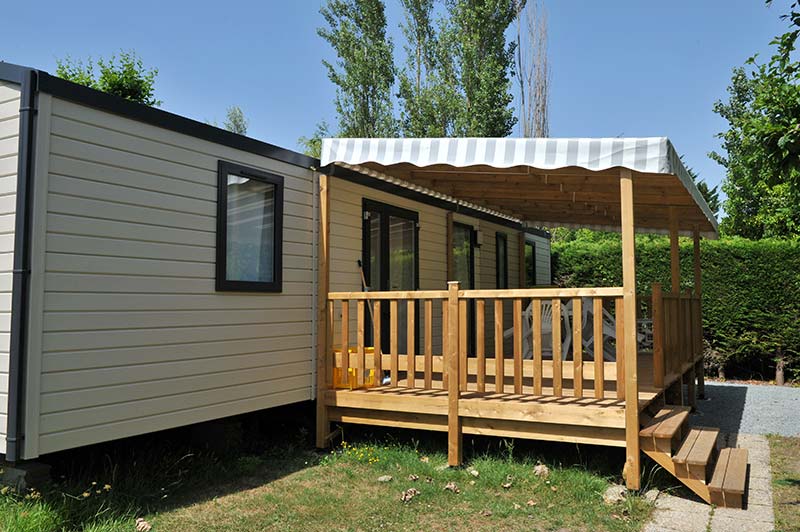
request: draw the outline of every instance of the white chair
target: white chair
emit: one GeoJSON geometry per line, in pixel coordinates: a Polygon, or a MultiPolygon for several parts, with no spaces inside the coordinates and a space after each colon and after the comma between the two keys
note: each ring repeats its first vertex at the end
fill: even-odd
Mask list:
{"type": "MultiPolygon", "coordinates": [[[[541,333],[542,339],[542,349],[543,355],[549,354],[552,359],[552,303],[549,301],[542,301],[541,306],[541,311],[542,329],[541,333]]],[[[523,359],[532,359],[533,355],[532,302],[523,310],[522,323],[523,359]]],[[[569,331],[562,342],[562,359],[565,359],[571,345],[572,338],[571,331],[570,318],[572,311],[572,303],[570,301],[561,306],[561,316],[563,321],[562,330],[569,331]]],[[[513,337],[514,331],[513,327],[504,331],[504,338],[509,338],[513,337]]]]}

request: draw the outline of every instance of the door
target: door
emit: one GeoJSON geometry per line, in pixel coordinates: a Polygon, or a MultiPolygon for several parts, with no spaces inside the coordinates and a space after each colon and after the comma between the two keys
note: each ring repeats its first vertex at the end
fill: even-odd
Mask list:
{"type": "MultiPolygon", "coordinates": [[[[476,235],[472,226],[461,223],[453,222],[452,258],[454,281],[459,281],[461,289],[468,290],[475,288],[475,253],[476,235]]],[[[475,305],[474,300],[469,300],[467,311],[468,316],[467,351],[470,355],[475,353],[475,305]]]]}
{"type": "MultiPolygon", "coordinates": [[[[375,201],[363,199],[363,235],[362,242],[364,274],[367,285],[371,291],[418,290],[418,213],[375,201]]],[[[402,300],[398,306],[398,348],[401,354],[407,352],[407,305],[402,300]]],[[[390,307],[388,301],[381,305],[381,350],[385,353],[389,353],[390,329],[390,307]]],[[[372,322],[368,314],[365,321],[368,325],[366,333],[368,345],[372,343],[372,322]]]]}

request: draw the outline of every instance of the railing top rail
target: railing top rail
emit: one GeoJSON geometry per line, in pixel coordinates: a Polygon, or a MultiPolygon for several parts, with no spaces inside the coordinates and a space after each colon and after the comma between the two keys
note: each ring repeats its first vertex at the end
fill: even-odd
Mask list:
{"type": "Polygon", "coordinates": [[[571,298],[580,297],[623,297],[623,287],[588,287],[586,288],[540,288],[518,289],[483,290],[459,290],[459,297],[466,299],[493,299],[512,298],[535,299],[571,298]]]}
{"type": "Polygon", "coordinates": [[[414,300],[437,299],[447,299],[448,295],[447,290],[421,290],[417,291],[386,291],[352,292],[328,292],[328,300],[414,300]]]}

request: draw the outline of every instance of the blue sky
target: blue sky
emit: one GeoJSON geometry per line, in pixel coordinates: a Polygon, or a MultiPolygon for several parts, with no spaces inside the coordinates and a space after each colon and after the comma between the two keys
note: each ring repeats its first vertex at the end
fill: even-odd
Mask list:
{"type": "MultiPolygon", "coordinates": [[[[38,1],[35,9],[23,2],[11,2],[2,9],[7,23],[0,34],[0,59],[54,72],[56,58],[68,55],[77,58],[107,56],[120,49],[135,49],[147,64],[158,67],[157,94],[166,110],[201,120],[223,120],[227,105],[241,105],[250,120],[250,135],[295,150],[298,137],[310,134],[321,118],[334,124],[333,91],[320,59],[332,56],[326,44],[316,34],[321,0],[196,2],[142,0],[138,2],[79,1],[38,1]]],[[[703,178],[715,185],[723,178],[723,169],[707,158],[706,154],[719,146],[714,134],[724,129],[724,122],[711,111],[714,101],[724,96],[732,67],[740,65],[755,52],[767,54],[769,41],[787,26],[778,16],[787,10],[788,0],[778,0],[768,9],[761,0],[690,0],[654,1],[630,0],[546,0],[550,23],[550,59],[552,66],[551,136],[668,136],[703,178]]],[[[402,46],[398,26],[402,19],[398,0],[387,0],[389,23],[399,57],[402,46]]]]}

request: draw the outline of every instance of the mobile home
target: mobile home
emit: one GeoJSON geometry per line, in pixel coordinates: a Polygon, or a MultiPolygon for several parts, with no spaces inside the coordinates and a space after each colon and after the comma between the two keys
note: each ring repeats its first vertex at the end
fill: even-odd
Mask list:
{"type": "MultiPolygon", "coordinates": [[[[0,252],[4,262],[0,276],[0,454],[12,463],[61,450],[316,398],[320,162],[316,159],[68,82],[37,70],[0,62],[0,252]]],[[[343,291],[441,289],[454,277],[474,288],[509,288],[550,284],[549,235],[523,226],[519,220],[397,179],[378,179],[362,171],[338,167],[326,177],[330,196],[330,287],[343,291]]]]}

